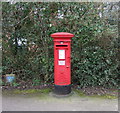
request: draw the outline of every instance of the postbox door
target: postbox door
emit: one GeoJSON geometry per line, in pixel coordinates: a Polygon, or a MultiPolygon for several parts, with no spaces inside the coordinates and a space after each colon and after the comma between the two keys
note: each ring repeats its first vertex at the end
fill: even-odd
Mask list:
{"type": "Polygon", "coordinates": [[[70,78],[71,80],[70,75],[70,54],[68,48],[59,48],[57,51],[57,55],[58,59],[56,65],[57,63],[56,70],[56,77],[55,84],[58,85],[69,85],[70,83],[70,78]]]}

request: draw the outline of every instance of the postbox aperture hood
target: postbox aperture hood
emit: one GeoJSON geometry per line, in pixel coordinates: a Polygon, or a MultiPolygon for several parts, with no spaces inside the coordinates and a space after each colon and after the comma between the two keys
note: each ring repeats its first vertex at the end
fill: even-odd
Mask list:
{"type": "Polygon", "coordinates": [[[57,37],[62,38],[70,38],[74,37],[74,35],[70,33],[64,32],[59,32],[51,34],[51,37],[55,38],[59,38],[57,37]]]}

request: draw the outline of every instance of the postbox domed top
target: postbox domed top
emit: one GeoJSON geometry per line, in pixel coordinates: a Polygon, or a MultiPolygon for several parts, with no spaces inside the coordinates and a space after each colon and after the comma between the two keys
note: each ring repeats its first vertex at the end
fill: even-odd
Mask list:
{"type": "Polygon", "coordinates": [[[59,32],[51,34],[51,37],[56,38],[65,38],[63,37],[68,38],[66,37],[70,38],[74,37],[74,35],[70,33],[64,32],[59,32]]]}

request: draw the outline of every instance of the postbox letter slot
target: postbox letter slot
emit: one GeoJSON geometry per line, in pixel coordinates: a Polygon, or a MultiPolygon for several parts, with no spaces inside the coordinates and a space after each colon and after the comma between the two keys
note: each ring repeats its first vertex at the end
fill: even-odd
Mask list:
{"type": "Polygon", "coordinates": [[[67,45],[56,45],[56,47],[67,47],[67,45]]]}

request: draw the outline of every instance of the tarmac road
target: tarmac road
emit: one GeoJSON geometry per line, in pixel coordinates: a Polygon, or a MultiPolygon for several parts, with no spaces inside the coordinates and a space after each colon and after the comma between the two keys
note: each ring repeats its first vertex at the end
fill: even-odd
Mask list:
{"type": "Polygon", "coordinates": [[[9,94],[3,94],[2,99],[2,111],[118,111],[118,99],[104,99],[89,97],[82,97],[78,96],[75,92],[72,96],[63,98],[57,98],[53,96],[50,94],[43,95],[36,93],[38,94],[11,94],[7,93],[9,94]]]}

